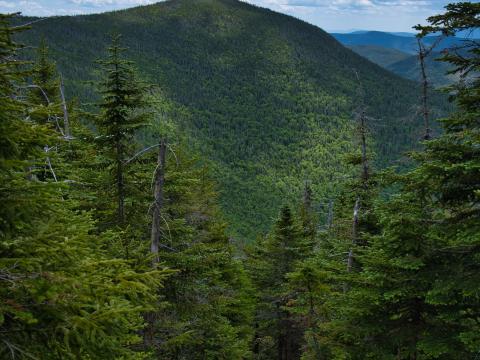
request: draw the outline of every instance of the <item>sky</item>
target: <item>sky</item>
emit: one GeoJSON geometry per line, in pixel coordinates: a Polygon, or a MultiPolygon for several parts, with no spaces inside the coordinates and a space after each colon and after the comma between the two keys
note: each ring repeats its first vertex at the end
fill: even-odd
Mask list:
{"type": "MultiPolygon", "coordinates": [[[[428,16],[440,13],[445,5],[454,0],[244,0],[250,3],[294,16],[311,23],[331,32],[346,32],[356,30],[373,30],[397,32],[412,32],[411,27],[420,23],[425,24],[425,20],[428,16]]],[[[46,16],[96,13],[155,3],[159,0],[0,0],[0,13],[21,12],[25,15],[46,16]]]]}

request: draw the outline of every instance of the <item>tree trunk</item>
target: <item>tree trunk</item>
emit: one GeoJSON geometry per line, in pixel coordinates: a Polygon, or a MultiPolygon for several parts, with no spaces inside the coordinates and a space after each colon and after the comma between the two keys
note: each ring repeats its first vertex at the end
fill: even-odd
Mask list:
{"type": "Polygon", "coordinates": [[[367,154],[366,133],[366,116],[365,111],[362,110],[360,120],[361,124],[360,125],[362,153],[362,178],[365,188],[367,182],[369,178],[369,170],[367,154]]]}
{"type": "MultiPolygon", "coordinates": [[[[159,149],[157,161],[157,166],[155,171],[154,200],[151,233],[151,253],[153,254],[152,265],[154,269],[159,261],[158,253],[159,253],[161,215],[163,207],[164,199],[165,164],[166,152],[166,142],[162,139],[159,145],[159,149]]],[[[149,312],[144,315],[147,325],[144,331],[144,344],[148,349],[155,345],[155,324],[157,317],[157,313],[153,312],[149,312]]]]}
{"type": "Polygon", "coordinates": [[[359,218],[358,217],[360,201],[360,198],[357,198],[355,204],[353,214],[352,235],[352,247],[349,251],[347,263],[347,271],[350,272],[352,271],[354,258],[353,255],[353,246],[357,243],[359,218]]]}
{"type": "Polygon", "coordinates": [[[63,115],[64,125],[64,136],[66,140],[70,140],[71,139],[70,126],[69,122],[68,111],[64,94],[63,76],[60,76],[60,92],[62,103],[63,112],[64,116],[63,115]]]}
{"type": "Polygon", "coordinates": [[[116,159],[117,165],[116,177],[117,187],[117,221],[119,226],[123,227],[125,220],[125,211],[124,207],[125,195],[124,170],[123,165],[123,153],[121,147],[120,141],[117,141],[116,147],[117,157],[117,161],[116,159]]]}
{"type": "Polygon", "coordinates": [[[431,133],[429,121],[428,95],[428,80],[426,72],[425,59],[428,54],[424,46],[418,38],[417,43],[418,41],[419,52],[418,54],[421,71],[422,85],[422,111],[424,122],[424,137],[423,135],[424,140],[429,140],[431,137],[431,133]]]}
{"type": "Polygon", "coordinates": [[[151,252],[153,255],[153,266],[158,262],[158,257],[160,238],[160,232],[161,216],[163,207],[164,199],[163,200],[164,194],[165,170],[166,143],[163,138],[160,142],[158,157],[158,163],[155,175],[154,200],[152,224],[151,233],[151,252]]]}

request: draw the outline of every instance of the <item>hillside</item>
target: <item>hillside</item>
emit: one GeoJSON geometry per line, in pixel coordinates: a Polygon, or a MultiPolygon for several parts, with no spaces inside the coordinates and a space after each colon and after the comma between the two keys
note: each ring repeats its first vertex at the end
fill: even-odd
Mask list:
{"type": "MultiPolygon", "coordinates": [[[[418,58],[415,52],[417,46],[416,39],[412,34],[409,38],[405,35],[379,32],[356,32],[347,34],[332,34],[342,43],[360,55],[396,74],[407,79],[418,81],[420,80],[420,70],[418,62],[418,58]]],[[[449,39],[443,41],[437,50],[430,55],[426,63],[429,80],[433,86],[438,88],[448,85],[457,80],[457,76],[446,74],[452,67],[444,63],[434,60],[440,57],[439,50],[443,47],[450,46],[461,40],[449,39]]],[[[425,39],[425,44],[433,44],[435,37],[430,36],[425,39]]]]}
{"type": "MultiPolygon", "coordinates": [[[[370,31],[366,32],[358,32],[342,34],[336,33],[330,34],[343,44],[348,46],[357,45],[373,45],[391,49],[395,49],[412,55],[416,54],[418,47],[416,37],[412,37],[377,31],[370,31]]],[[[447,48],[462,42],[461,36],[459,37],[450,37],[443,39],[438,48],[438,52],[443,48],[447,48]]],[[[423,42],[427,45],[431,45],[437,40],[437,36],[428,36],[423,39],[423,42]]]]}
{"type": "Polygon", "coordinates": [[[346,176],[342,163],[343,155],[352,149],[352,113],[357,104],[357,84],[353,70],[359,74],[365,89],[369,115],[375,118],[378,126],[372,127],[372,137],[380,165],[397,158],[417,141],[419,132],[413,112],[418,102],[415,83],[400,78],[349,50],[321,29],[294,18],[234,0],[173,0],[153,5],[96,15],[51,18],[32,24],[33,30],[22,35],[22,41],[35,45],[44,36],[65,79],[69,95],[91,100],[96,96],[78,80],[90,80],[96,77],[94,60],[103,55],[111,33],[120,32],[129,55],[147,80],[157,85],[171,106],[164,112],[174,120],[186,135],[191,146],[211,161],[213,173],[220,185],[221,201],[227,219],[231,225],[230,234],[236,238],[252,239],[258,231],[266,231],[282,202],[298,199],[306,180],[311,180],[317,203],[324,202],[333,197],[336,187],[346,176]]]}
{"type": "Polygon", "coordinates": [[[406,59],[412,56],[404,52],[398,50],[380,46],[370,45],[351,45],[347,47],[356,52],[356,53],[381,66],[387,68],[388,66],[406,59]]]}
{"type": "MultiPolygon", "coordinates": [[[[458,80],[457,76],[446,73],[453,68],[451,65],[434,60],[441,55],[438,53],[432,53],[427,59],[426,64],[427,74],[431,83],[434,87],[441,87],[449,85],[458,80]]],[[[417,56],[411,56],[386,66],[387,69],[403,77],[420,82],[420,67],[417,56]]]]}
{"type": "MultiPolygon", "coordinates": [[[[372,45],[350,45],[349,48],[358,54],[394,73],[404,78],[416,81],[420,81],[420,67],[417,55],[410,55],[395,49],[372,45]]],[[[450,84],[459,79],[454,75],[446,74],[452,67],[443,62],[435,61],[440,55],[439,53],[432,53],[428,58],[426,64],[429,80],[433,87],[439,88],[450,84]]]]}

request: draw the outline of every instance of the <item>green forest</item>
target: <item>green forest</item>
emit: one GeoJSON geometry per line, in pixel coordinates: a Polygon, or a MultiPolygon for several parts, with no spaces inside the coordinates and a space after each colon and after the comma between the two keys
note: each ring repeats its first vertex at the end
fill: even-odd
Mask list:
{"type": "MultiPolygon", "coordinates": [[[[376,162],[381,166],[392,165],[422,137],[417,127],[422,121],[418,111],[420,89],[416,83],[405,80],[366,60],[343,46],[321,29],[291,17],[253,6],[237,0],[174,0],[126,10],[85,16],[19,19],[18,25],[33,22],[31,30],[19,34],[19,41],[32,48],[25,49],[26,54],[44,39],[65,81],[66,96],[77,97],[83,103],[94,103],[100,99],[88,82],[99,79],[94,62],[104,56],[113,34],[121,34],[126,57],[135,63],[141,78],[154,86],[153,93],[163,104],[157,108],[156,124],[165,117],[174,121],[179,134],[170,139],[176,142],[180,135],[184,136],[188,147],[207,161],[213,178],[219,185],[219,201],[228,224],[228,232],[240,243],[249,243],[260,233],[267,234],[283,202],[295,202],[301,196],[305,180],[311,181],[316,203],[327,207],[348,171],[342,159],[352,151],[352,114],[359,107],[357,75],[369,92],[364,98],[369,116],[377,120],[372,128],[371,145],[377,155],[376,162]]],[[[432,116],[440,116],[449,113],[448,101],[433,93],[430,99],[432,116]]],[[[152,141],[144,141],[145,146],[152,145],[152,141]]]]}
{"type": "MultiPolygon", "coordinates": [[[[235,0],[174,0],[105,14],[37,18],[0,13],[0,359],[171,360],[219,359],[232,360],[480,359],[480,78],[480,43],[467,38],[438,59],[457,81],[437,92],[427,78],[431,60],[423,62],[431,47],[420,47],[421,83],[402,79],[341,45],[323,30],[295,18],[235,0]]],[[[442,13],[427,18],[428,25],[415,25],[419,41],[430,35],[449,37],[480,28],[480,3],[460,2],[447,5],[442,13]]]]}

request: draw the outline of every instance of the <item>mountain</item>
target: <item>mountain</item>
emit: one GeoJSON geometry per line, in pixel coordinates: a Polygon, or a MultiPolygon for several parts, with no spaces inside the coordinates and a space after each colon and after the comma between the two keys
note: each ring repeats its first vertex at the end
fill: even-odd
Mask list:
{"type": "MultiPolygon", "coordinates": [[[[374,32],[355,32],[348,34],[332,34],[342,43],[360,55],[402,77],[416,81],[420,81],[420,69],[417,56],[415,50],[417,46],[416,39],[412,33],[409,38],[406,34],[400,35],[392,33],[374,32]]],[[[438,51],[445,47],[454,45],[461,41],[461,38],[442,40],[437,51],[432,53],[427,60],[426,65],[429,80],[433,86],[439,88],[450,84],[454,81],[458,80],[458,76],[446,74],[451,69],[446,63],[434,61],[441,56],[438,51]]],[[[424,42],[431,45],[435,42],[436,37],[426,37],[424,42]]]]}
{"type": "MultiPolygon", "coordinates": [[[[32,23],[32,29],[21,35],[21,41],[34,46],[44,37],[65,79],[68,95],[92,101],[96,95],[84,80],[96,79],[95,60],[103,55],[111,33],[120,33],[129,58],[135,61],[143,77],[156,86],[164,101],[159,122],[165,116],[175,121],[189,142],[189,146],[210,161],[213,175],[219,183],[221,202],[233,238],[252,240],[255,235],[268,229],[282,203],[299,200],[305,181],[311,182],[317,204],[333,199],[337,186],[348,176],[342,159],[352,148],[353,112],[359,103],[357,73],[365,90],[367,111],[377,121],[371,130],[373,148],[381,165],[396,159],[418,141],[420,130],[414,108],[419,104],[415,83],[399,77],[349,50],[321,29],[292,17],[234,0],[172,0],[151,5],[102,14],[49,18],[32,23]]],[[[437,110],[443,106],[443,98],[434,98],[437,110]]],[[[21,22],[29,22],[36,19],[22,18],[21,22]]]]}
{"type": "MultiPolygon", "coordinates": [[[[417,82],[421,80],[420,66],[417,55],[410,55],[395,49],[372,45],[353,45],[347,47],[360,55],[394,73],[400,76],[417,82]]],[[[444,62],[434,61],[442,55],[434,52],[427,58],[426,65],[428,79],[433,87],[440,88],[448,85],[458,80],[458,76],[447,73],[451,67],[444,62]]]]}
{"type": "Polygon", "coordinates": [[[385,68],[388,68],[388,66],[396,63],[411,57],[412,56],[404,52],[398,50],[380,46],[370,45],[351,45],[347,47],[354,51],[358,54],[379,65],[385,68]]]}
{"type": "MultiPolygon", "coordinates": [[[[434,52],[426,60],[426,70],[429,82],[435,87],[440,88],[451,84],[454,82],[459,80],[458,76],[453,74],[448,74],[448,72],[453,67],[446,63],[434,60],[442,55],[434,52]]],[[[385,66],[389,70],[405,78],[417,81],[421,81],[421,75],[419,61],[417,56],[411,56],[385,66]]]]}
{"type": "MultiPolygon", "coordinates": [[[[357,45],[373,45],[398,50],[413,55],[417,53],[418,46],[416,37],[412,37],[400,35],[395,35],[391,33],[375,31],[370,31],[368,32],[357,32],[345,34],[334,33],[330,34],[343,44],[348,46],[357,45]]],[[[462,42],[462,37],[449,37],[442,40],[437,49],[440,51],[445,48],[451,47],[462,42]]],[[[428,46],[434,44],[437,40],[438,36],[428,36],[423,39],[424,44],[428,46]]]]}
{"type": "Polygon", "coordinates": [[[416,34],[415,33],[405,32],[389,32],[390,34],[398,36],[409,37],[415,37],[416,34]]]}

